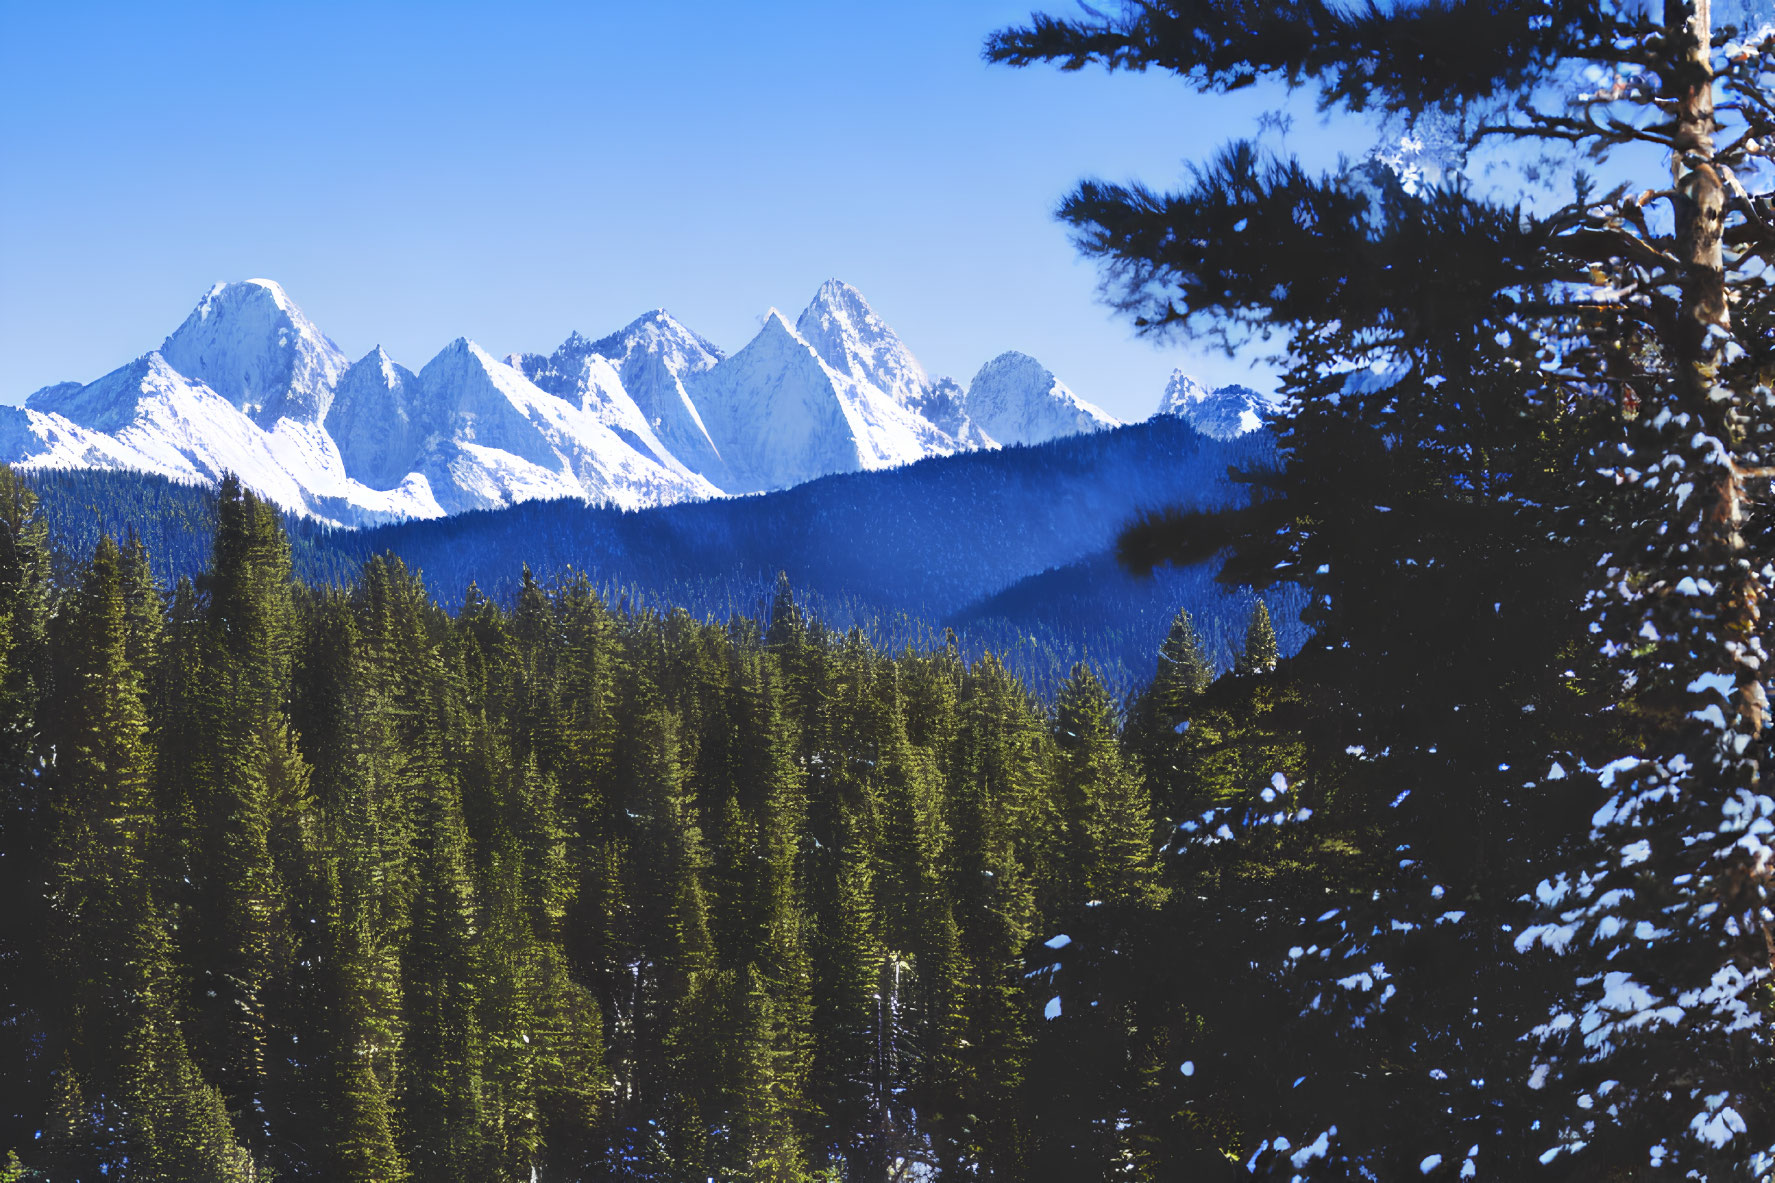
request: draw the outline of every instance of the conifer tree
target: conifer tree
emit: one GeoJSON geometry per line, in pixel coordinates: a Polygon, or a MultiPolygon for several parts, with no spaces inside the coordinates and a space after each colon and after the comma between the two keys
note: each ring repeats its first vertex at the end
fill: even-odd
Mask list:
{"type": "Polygon", "coordinates": [[[1213,680],[1213,673],[1188,610],[1181,607],[1174,618],[1159,652],[1157,668],[1147,691],[1147,697],[1154,720],[1162,728],[1175,728],[1176,724],[1187,717],[1190,704],[1202,694],[1213,680]]]}
{"type": "Polygon", "coordinates": [[[955,1095],[942,1101],[933,1123],[946,1170],[960,1170],[963,1163],[994,1178],[1018,1178],[1026,1169],[1027,1127],[1014,1100],[1024,1087],[1032,1008],[1023,984],[1024,954],[1038,922],[1036,856],[1052,831],[1044,747],[1046,739],[1021,689],[990,654],[971,667],[960,703],[962,723],[951,792],[951,839],[948,874],[955,885],[955,917],[971,980],[964,1015],[955,1095]]]}
{"type": "Polygon", "coordinates": [[[106,1176],[120,1170],[165,1183],[188,1180],[198,1183],[247,1183],[261,1176],[248,1150],[237,1142],[221,1092],[207,1083],[189,1054],[181,1029],[167,1017],[177,1002],[177,984],[171,960],[172,945],[161,925],[141,928],[142,943],[134,951],[124,989],[134,995],[140,1009],[123,1038],[119,1077],[126,1124],[121,1159],[111,1159],[106,1176]]]}
{"type": "Polygon", "coordinates": [[[664,783],[667,794],[656,802],[665,808],[653,820],[655,826],[671,826],[677,833],[657,836],[663,855],[658,900],[663,927],[658,963],[656,1028],[660,1055],[655,1078],[660,1091],[657,1108],[663,1127],[663,1168],[672,1175],[714,1168],[721,1151],[709,1143],[713,1128],[736,1091],[733,1070],[739,1036],[733,1007],[735,984],[732,973],[721,973],[709,924],[709,908],[702,881],[706,863],[701,833],[686,808],[687,803],[664,783]]]}
{"type": "Polygon", "coordinates": [[[48,819],[43,806],[39,736],[44,695],[48,687],[49,558],[46,527],[38,512],[36,497],[9,467],[0,469],[0,895],[12,903],[0,912],[0,1146],[25,1146],[34,1139],[49,1091],[45,1055],[31,1046],[52,1000],[44,996],[45,979],[33,972],[31,950],[41,948],[51,920],[44,908],[44,840],[48,819]]]}
{"type": "Polygon", "coordinates": [[[860,1165],[866,1170],[935,1165],[927,1122],[959,1077],[962,1006],[968,988],[950,886],[946,881],[948,822],[943,781],[934,752],[914,744],[907,732],[910,696],[901,692],[905,682],[920,683],[933,697],[920,705],[926,737],[937,744],[951,740],[958,725],[947,679],[928,668],[931,663],[948,667],[952,654],[946,652],[934,662],[907,654],[894,664],[883,687],[887,731],[881,749],[880,838],[877,844],[876,903],[886,949],[875,980],[873,1126],[879,1133],[864,1147],[867,1156],[860,1165]],[[930,680],[901,671],[906,666],[923,667],[930,680]]]}
{"type": "Polygon", "coordinates": [[[843,834],[829,883],[821,883],[812,942],[814,979],[812,1024],[813,1056],[809,1101],[827,1124],[821,1141],[845,1160],[853,1177],[871,1177],[886,1170],[880,1136],[879,1041],[882,1037],[881,971],[886,955],[881,945],[876,908],[872,842],[862,832],[843,834]]]}
{"type": "Polygon", "coordinates": [[[766,1002],[758,1028],[766,1040],[761,1052],[767,1087],[756,1099],[763,1105],[754,1136],[757,1156],[770,1161],[774,1179],[805,1177],[809,1132],[807,1088],[813,1053],[813,969],[807,945],[810,928],[800,867],[807,812],[803,778],[794,760],[794,736],[781,690],[771,666],[761,653],[739,665],[734,695],[738,727],[746,749],[737,766],[749,784],[749,830],[755,837],[754,925],[757,936],[747,986],[750,995],[766,1002]]]}
{"type": "Polygon", "coordinates": [[[1156,903],[1158,886],[1156,848],[1150,802],[1144,785],[1125,768],[1108,690],[1089,668],[1079,663],[1060,689],[1055,710],[1055,743],[1058,755],[1054,787],[1060,825],[1054,846],[1050,910],[1075,907],[1093,899],[1118,908],[1156,903]]]}
{"type": "Polygon", "coordinates": [[[1140,1059],[1140,1021],[1131,1002],[1136,984],[1151,970],[1141,950],[1150,938],[1153,913],[1162,900],[1151,805],[1145,784],[1125,767],[1109,694],[1095,674],[1081,663],[1061,687],[1055,706],[1055,800],[1059,819],[1047,915],[1056,933],[1044,942],[1043,956],[1055,959],[1047,972],[1038,974],[1060,1000],[1058,1011],[1050,1010],[1038,1035],[1031,1068],[1032,1129],[1038,1150],[1031,1157],[1032,1171],[1043,1178],[1138,1178],[1150,1166],[1133,1152],[1144,1131],[1129,1115],[1140,1059]]]}
{"type": "Polygon", "coordinates": [[[1127,744],[1160,809],[1167,814],[1179,807],[1180,784],[1188,763],[1182,753],[1188,728],[1204,693],[1214,681],[1214,675],[1187,609],[1178,609],[1159,652],[1153,678],[1130,705],[1127,744]]]}
{"type": "Polygon", "coordinates": [[[475,893],[469,866],[469,842],[456,786],[438,782],[421,791],[415,814],[416,889],[410,931],[402,957],[403,1016],[406,1028],[399,1105],[403,1155],[416,1182],[442,1181],[489,1171],[493,1166],[486,1141],[484,1083],[486,1048],[479,1012],[480,978],[475,923],[475,893]]]}
{"type": "Polygon", "coordinates": [[[181,916],[193,905],[193,874],[200,856],[200,820],[204,815],[207,787],[214,777],[213,708],[214,689],[207,670],[215,658],[208,643],[199,596],[193,581],[183,577],[174,585],[165,616],[164,654],[155,689],[158,760],[155,790],[165,855],[168,903],[181,916]]]}
{"type": "Polygon", "coordinates": [[[710,1161],[704,1114],[704,1084],[719,1075],[711,1042],[719,1035],[722,997],[703,881],[708,857],[685,780],[679,721],[662,703],[643,662],[637,664],[628,693],[631,714],[624,726],[633,741],[620,751],[615,782],[625,790],[617,805],[624,825],[614,839],[617,873],[603,895],[613,913],[607,959],[620,971],[605,974],[603,1003],[611,1036],[608,1053],[615,1086],[616,1153],[670,1177],[691,1177],[710,1161]]]}
{"type": "Polygon", "coordinates": [[[599,972],[600,950],[609,947],[608,912],[604,905],[605,875],[618,825],[614,812],[617,790],[613,780],[618,739],[618,697],[625,659],[611,612],[582,575],[571,578],[556,601],[561,639],[559,696],[564,717],[560,730],[560,748],[542,767],[557,778],[569,860],[577,878],[564,920],[563,945],[571,963],[590,979],[599,972]]]}
{"type": "Polygon", "coordinates": [[[169,777],[191,780],[188,814],[192,828],[183,878],[189,880],[190,921],[179,926],[193,966],[195,1014],[192,1029],[200,1061],[223,1089],[258,1157],[269,1158],[268,1117],[292,1088],[280,989],[293,962],[292,894],[307,891],[314,833],[308,793],[308,769],[295,746],[287,718],[296,630],[288,544],[275,511],[229,478],[218,492],[218,524],[212,569],[204,576],[198,663],[183,686],[190,712],[183,739],[196,749],[191,767],[167,769],[169,777]]]}
{"type": "Polygon", "coordinates": [[[1225,573],[1236,581],[1302,580],[1313,594],[1314,639],[1298,665],[1327,733],[1362,754],[1353,783],[1399,863],[1387,893],[1350,897],[1294,938],[1329,969],[1282,970],[1318,1040],[1297,1040],[1304,1088],[1290,1088],[1291,1134],[1259,1140],[1251,1167],[1281,1177],[1448,1171],[1516,1178],[1542,1162],[1588,1178],[1647,1171],[1698,1178],[1761,1177],[1775,1162],[1775,1126],[1760,1078],[1770,1050],[1759,994],[1771,970],[1762,925],[1771,859],[1759,832],[1775,809],[1760,787],[1767,707],[1758,606],[1770,577],[1755,548],[1766,529],[1751,499],[1769,477],[1765,256],[1771,247],[1761,154],[1771,132],[1767,32],[1715,26],[1710,0],[1280,6],[1178,0],[1031,24],[996,35],[987,52],[998,61],[1169,68],[1203,91],[1270,79],[1317,88],[1322,108],[1385,114],[1408,136],[1362,164],[1319,178],[1248,143],[1231,145],[1178,194],[1086,182],[1062,208],[1086,250],[1107,261],[1120,302],[1149,329],[1285,333],[1295,363],[1285,383],[1297,406],[1280,431],[1289,462],[1234,521],[1157,517],[1123,539],[1136,565],[1240,544],[1225,573]],[[1546,196],[1486,184],[1464,152],[1532,145],[1546,196]],[[1645,177],[1604,192],[1588,170],[1643,168],[1648,145],[1667,156],[1645,177]],[[1427,1076],[1373,1071],[1408,1054],[1427,1076]],[[1404,160],[1436,138],[1452,151],[1404,160]]]}
{"type": "Polygon", "coordinates": [[[1242,650],[1234,668],[1235,673],[1247,676],[1267,672],[1274,669],[1279,659],[1276,636],[1267,605],[1260,598],[1254,605],[1242,650]]]}
{"type": "Polygon", "coordinates": [[[573,978],[566,958],[555,949],[547,949],[539,972],[540,986],[537,1015],[544,1042],[540,1065],[539,1108],[545,1163],[540,1173],[543,1177],[576,1178],[592,1174],[608,1140],[611,1080],[606,1057],[602,1012],[594,992],[573,978]]]}
{"type": "Polygon", "coordinates": [[[299,965],[314,966],[305,1001],[306,1041],[316,1048],[309,1093],[318,1093],[321,1129],[312,1136],[321,1169],[334,1179],[372,1181],[403,1179],[406,1171],[395,1140],[394,1087],[401,1064],[399,945],[411,903],[411,826],[399,792],[399,765],[388,698],[377,691],[370,658],[349,601],[328,590],[308,604],[296,671],[293,714],[305,758],[313,765],[312,791],[323,818],[318,839],[320,872],[312,908],[325,925],[317,933],[312,922],[299,937],[299,965]]]}
{"type": "Polygon", "coordinates": [[[128,1164],[148,1178],[230,1180],[251,1178],[251,1160],[236,1143],[221,1101],[192,1064],[177,1019],[178,1005],[164,920],[152,894],[153,802],[149,784],[154,764],[140,671],[129,663],[133,633],[143,629],[127,600],[124,558],[109,538],[102,539],[76,591],[56,620],[53,705],[49,739],[55,752],[48,896],[55,914],[53,956],[63,1029],[69,1034],[65,1088],[83,1093],[87,1100],[65,1120],[91,1124],[76,1138],[87,1150],[73,1169],[110,1173],[128,1164]]]}
{"type": "Polygon", "coordinates": [[[337,1118],[329,1130],[331,1178],[376,1183],[400,1183],[409,1176],[396,1142],[395,1115],[390,1089],[379,1074],[369,1048],[360,1048],[339,1066],[340,1072],[329,1083],[337,1118]]]}

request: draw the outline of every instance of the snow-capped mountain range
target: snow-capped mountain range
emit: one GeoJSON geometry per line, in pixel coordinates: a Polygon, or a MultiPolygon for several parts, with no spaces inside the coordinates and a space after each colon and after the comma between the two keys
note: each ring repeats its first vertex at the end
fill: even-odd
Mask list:
{"type": "MultiPolygon", "coordinates": [[[[472,341],[458,338],[415,373],[378,348],[353,363],[268,279],[216,285],[159,348],[89,384],[63,383],[36,391],[22,408],[0,405],[0,459],[24,467],[131,468],[189,481],[213,481],[226,471],[285,508],[346,527],[505,506],[529,499],[572,497],[629,508],[779,489],[827,474],[892,467],[923,458],[1116,427],[1118,420],[1078,396],[1030,356],[1007,352],[987,363],[966,389],[951,379],[930,377],[904,343],[852,287],[831,279],[792,326],[773,308],[756,337],[731,357],[660,309],[597,341],[575,334],[552,353],[494,357],[472,341]]],[[[1222,438],[1258,424],[1264,399],[1239,387],[1209,393],[1178,372],[1161,407],[1222,438]],[[1226,408],[1249,394],[1252,403],[1229,420],[1226,408]]]]}
{"type": "Polygon", "coordinates": [[[1225,440],[1259,428],[1277,412],[1275,399],[1243,385],[1230,385],[1211,390],[1179,368],[1174,371],[1167,385],[1157,413],[1181,416],[1206,435],[1225,440]]]}

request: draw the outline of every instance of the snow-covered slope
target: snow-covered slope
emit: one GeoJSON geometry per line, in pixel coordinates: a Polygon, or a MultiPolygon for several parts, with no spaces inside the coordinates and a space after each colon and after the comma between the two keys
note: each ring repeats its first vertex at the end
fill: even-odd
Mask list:
{"type": "Polygon", "coordinates": [[[731,475],[726,491],[736,493],[782,488],[827,474],[888,467],[955,450],[948,436],[874,386],[833,369],[773,308],[758,335],[744,349],[692,380],[689,388],[710,436],[731,475]]]}
{"type": "Polygon", "coordinates": [[[857,289],[834,278],[825,282],[799,318],[794,329],[834,371],[879,390],[947,435],[954,450],[964,450],[992,446],[993,442],[969,419],[960,385],[948,378],[931,379],[904,342],[869,305],[857,289]]]}
{"type": "Polygon", "coordinates": [[[175,370],[156,350],[81,388],[68,383],[36,392],[26,404],[31,431],[49,445],[22,458],[22,463],[32,467],[91,466],[138,468],[181,480],[212,481],[232,471],[249,487],[285,507],[332,522],[357,525],[409,516],[436,516],[440,511],[422,484],[407,484],[388,490],[373,490],[350,479],[333,440],[318,425],[281,417],[268,432],[220,392],[175,370]],[[117,462],[96,465],[72,461],[69,451],[80,446],[117,462]],[[114,447],[58,429],[57,421],[106,436],[114,447]]]}
{"type": "Polygon", "coordinates": [[[425,445],[424,401],[415,373],[394,362],[380,346],[347,369],[337,385],[325,422],[326,431],[337,443],[347,472],[373,489],[396,487],[412,470],[411,463],[425,445]]]}
{"type": "Polygon", "coordinates": [[[415,373],[379,348],[352,364],[274,281],[257,279],[215,286],[160,348],[90,383],[65,383],[36,391],[23,409],[0,407],[0,460],[25,466],[136,468],[181,480],[212,481],[230,470],[255,491],[296,512],[346,526],[496,507],[534,498],[574,497],[630,508],[780,488],[829,474],[902,465],[925,457],[1093,430],[1116,423],[1020,353],[988,363],[967,392],[949,378],[932,379],[904,343],[854,288],[835,279],[823,284],[793,329],[774,309],[753,341],[731,357],[659,309],[596,341],[575,333],[550,355],[516,354],[503,362],[460,338],[415,373]]]}
{"type": "Polygon", "coordinates": [[[997,448],[999,443],[980,428],[968,413],[965,390],[951,378],[943,377],[933,381],[910,408],[949,436],[959,451],[997,448]]]}
{"type": "Polygon", "coordinates": [[[314,326],[277,283],[263,278],[216,285],[161,347],[160,353],[172,370],[208,386],[268,429],[282,416],[317,425],[325,418],[334,389],[350,361],[314,326]]]}
{"type": "Polygon", "coordinates": [[[855,288],[836,279],[828,279],[796,321],[795,330],[832,369],[857,381],[871,384],[904,407],[919,402],[930,382],[923,368],[905,344],[873,310],[855,288]]]}
{"type": "MultiPolygon", "coordinates": [[[[584,497],[628,508],[720,495],[720,491],[703,479],[641,454],[627,443],[599,416],[603,407],[595,396],[575,403],[543,391],[520,372],[464,338],[456,340],[418,373],[424,411],[419,423],[428,449],[412,463],[431,479],[447,512],[500,506],[539,497],[584,497]]],[[[615,385],[615,370],[602,362],[604,383],[615,385]]]]}
{"type": "Polygon", "coordinates": [[[967,391],[965,405],[972,422],[1000,445],[1041,443],[1065,435],[1079,434],[1120,426],[1120,422],[1100,408],[1078,396],[1033,357],[1011,350],[987,362],[974,378],[967,391]]]}
{"type": "Polygon", "coordinates": [[[725,475],[723,464],[684,385],[685,378],[712,369],[725,354],[662,310],[656,308],[612,335],[594,342],[575,332],[551,355],[527,354],[508,359],[538,386],[557,396],[581,403],[644,455],[686,476],[700,475],[719,485],[725,475]]]}
{"type": "MultiPolygon", "coordinates": [[[[21,407],[0,406],[0,462],[25,466],[60,468],[132,469],[143,471],[157,471],[149,459],[112,437],[79,425],[59,414],[21,407]]],[[[77,385],[72,383],[46,389],[54,390],[77,385]]]]}
{"type": "Polygon", "coordinates": [[[1217,439],[1227,440],[1257,429],[1276,411],[1273,400],[1243,385],[1230,385],[1211,390],[1179,368],[1174,371],[1168,383],[1157,413],[1180,416],[1203,433],[1217,439]]]}
{"type": "Polygon", "coordinates": [[[705,462],[721,463],[684,383],[718,365],[727,355],[720,348],[682,324],[663,308],[647,312],[622,329],[591,344],[589,350],[610,359],[617,367],[622,384],[667,445],[695,471],[706,471],[705,462]]]}

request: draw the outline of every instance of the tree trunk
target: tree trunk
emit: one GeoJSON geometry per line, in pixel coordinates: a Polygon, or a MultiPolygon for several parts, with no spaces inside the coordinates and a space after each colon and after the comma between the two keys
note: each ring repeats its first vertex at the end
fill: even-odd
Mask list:
{"type": "Polygon", "coordinates": [[[1672,165],[1676,191],[1677,254],[1684,266],[1682,311],[1675,345],[1676,409],[1689,412],[1705,435],[1719,441],[1723,451],[1712,458],[1695,457],[1709,466],[1695,493],[1698,522],[1692,566],[1708,572],[1716,586],[1715,623],[1733,672],[1736,725],[1753,735],[1763,729],[1768,707],[1754,645],[1763,591],[1759,577],[1744,555],[1745,475],[1736,458],[1746,433],[1734,393],[1716,383],[1731,328],[1722,245],[1727,192],[1713,158],[1715,126],[1711,58],[1711,0],[1666,0],[1666,27],[1683,50],[1671,72],[1676,121],[1672,165]]]}

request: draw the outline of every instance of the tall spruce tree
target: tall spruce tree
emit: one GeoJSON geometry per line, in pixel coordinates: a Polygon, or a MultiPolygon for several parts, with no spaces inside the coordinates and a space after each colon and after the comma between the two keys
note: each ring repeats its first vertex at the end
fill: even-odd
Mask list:
{"type": "Polygon", "coordinates": [[[1037,872],[1041,853],[1054,831],[1047,756],[1049,736],[1022,689],[990,654],[970,668],[959,704],[962,722],[951,774],[948,874],[954,886],[954,914],[969,979],[949,1096],[940,1101],[931,1127],[945,1171],[969,1169],[994,1179],[1020,1178],[1027,1170],[1029,1124],[1016,1101],[1025,1086],[1033,1007],[1024,982],[1024,957],[1039,921],[1037,872]]]}
{"type": "Polygon", "coordinates": [[[813,884],[816,903],[811,955],[814,974],[812,1023],[813,1055],[810,1097],[826,1127],[820,1132],[824,1149],[846,1161],[849,1177],[873,1177],[886,1173],[879,1057],[883,1035],[881,969],[887,957],[882,944],[876,899],[875,848],[867,833],[849,827],[838,835],[830,870],[813,884]]]}
{"type": "Polygon", "coordinates": [[[1187,609],[1178,609],[1160,649],[1152,679],[1134,697],[1129,710],[1128,745],[1151,795],[1167,817],[1179,804],[1180,783],[1188,763],[1183,753],[1189,727],[1215,675],[1187,609]]]}
{"type": "Polygon", "coordinates": [[[221,1099],[193,1065],[177,1017],[181,1009],[164,917],[153,893],[152,859],[155,830],[151,777],[154,766],[141,672],[129,658],[151,644],[140,633],[158,628],[158,614],[146,619],[132,610],[125,556],[105,537],[56,621],[53,649],[54,689],[47,738],[53,752],[51,833],[47,845],[54,938],[50,948],[64,1043],[62,1088],[77,1089],[87,1100],[52,1141],[49,1168],[72,1178],[93,1178],[124,1169],[149,1179],[244,1180],[252,1177],[252,1160],[236,1143],[221,1099]]]}
{"type": "Polygon", "coordinates": [[[1215,677],[1188,609],[1180,608],[1173,619],[1159,652],[1157,668],[1145,694],[1155,721],[1160,727],[1175,730],[1176,724],[1188,717],[1189,707],[1207,688],[1215,677]]]}
{"type": "Polygon", "coordinates": [[[303,642],[296,665],[294,718],[304,755],[313,768],[312,790],[321,814],[318,891],[308,905],[321,922],[300,931],[298,964],[307,968],[306,1037],[313,1057],[309,1087],[321,1128],[308,1132],[314,1166],[331,1178],[368,1182],[405,1178],[394,1127],[393,1092],[401,1064],[399,947],[410,909],[411,827],[397,778],[400,768],[389,699],[378,691],[371,656],[348,598],[329,589],[314,596],[304,611],[303,642]]]}
{"type": "Polygon", "coordinates": [[[1253,608],[1242,648],[1233,672],[1246,676],[1267,672],[1275,668],[1279,659],[1277,640],[1267,604],[1259,598],[1253,608]]]}
{"type": "Polygon", "coordinates": [[[1137,1091],[1151,1059],[1145,1018],[1132,1003],[1149,971],[1145,955],[1155,911],[1162,902],[1154,822],[1147,785],[1126,766],[1109,693],[1093,672],[1080,663],[1060,689],[1054,709],[1056,833],[1046,912],[1052,932],[1036,953],[1049,964],[1034,975],[1059,1002],[1048,1001],[1032,1058],[1028,1106],[1036,1151],[1029,1162],[1032,1179],[1149,1179],[1156,1164],[1142,1146],[1148,1131],[1135,1117],[1137,1091]]]}
{"type": "Polygon", "coordinates": [[[438,1181],[493,1173],[494,1164],[488,1137],[484,1089],[487,1049],[480,1008],[483,980],[476,926],[476,894],[470,867],[470,845],[457,786],[445,778],[422,788],[415,810],[415,899],[401,966],[406,1035],[399,1104],[402,1153],[416,1181],[438,1181]]]}
{"type": "Polygon", "coordinates": [[[938,1165],[932,1115],[942,1112],[961,1071],[963,1004],[970,989],[956,921],[953,885],[947,882],[949,823],[942,764],[958,731],[956,691],[961,674],[954,650],[919,658],[908,652],[895,664],[882,691],[889,712],[881,759],[880,822],[875,893],[886,951],[876,979],[874,1032],[876,1069],[872,1114],[876,1135],[865,1144],[858,1164],[867,1170],[879,1165],[904,1172],[938,1165]],[[916,712],[923,743],[915,743],[908,729],[916,712]]]}
{"type": "Polygon", "coordinates": [[[1252,1167],[1282,1177],[1455,1173],[1760,1177],[1775,1166],[1775,1124],[1765,1087],[1769,817],[1760,603],[1770,578],[1754,498],[1771,476],[1766,197],[1770,34],[1714,24],[1710,1],[1482,0],[1370,7],[1160,0],[1067,21],[1043,16],[988,43],[994,60],[1169,69],[1206,92],[1269,78],[1317,88],[1322,107],[1377,114],[1462,150],[1542,150],[1535,171],[1570,184],[1494,195],[1462,155],[1396,169],[1383,156],[1323,177],[1244,142],[1227,148],[1176,195],[1088,181],[1061,210],[1143,328],[1286,335],[1294,410],[1280,430],[1287,463],[1237,521],[1158,516],[1123,539],[1132,563],[1201,553],[1239,539],[1230,579],[1298,579],[1312,590],[1315,639],[1298,663],[1321,731],[1353,748],[1398,867],[1377,901],[1351,895],[1293,939],[1315,951],[1274,979],[1300,991],[1299,1089],[1287,1085],[1288,1133],[1243,1144],[1252,1167]],[[1602,191],[1584,170],[1632,180],[1602,191]],[[1665,155],[1641,177],[1648,145],[1665,155]]]}
{"type": "Polygon", "coordinates": [[[48,819],[42,787],[41,740],[44,696],[48,688],[47,633],[50,616],[50,559],[46,528],[34,495],[9,467],[0,469],[0,893],[13,904],[0,912],[0,1146],[24,1148],[33,1139],[44,1113],[50,1064],[42,1048],[34,1046],[52,1000],[44,995],[48,982],[37,969],[33,951],[40,948],[51,920],[44,907],[44,837],[48,819]]]}
{"type": "Polygon", "coordinates": [[[202,604],[193,630],[200,657],[180,681],[190,714],[177,725],[194,758],[190,765],[165,770],[185,787],[188,825],[180,877],[190,918],[179,926],[193,975],[193,1041],[201,1063],[222,1089],[257,1158],[271,1162],[271,1115],[296,1092],[283,992],[294,960],[295,902],[312,885],[313,823],[306,765],[296,747],[288,719],[297,628],[288,544],[276,512],[229,477],[218,490],[218,525],[212,566],[201,581],[202,604]]]}
{"type": "Polygon", "coordinates": [[[1125,766],[1112,702],[1101,680],[1087,667],[1079,663],[1061,687],[1055,704],[1054,733],[1057,755],[1054,794],[1059,827],[1049,856],[1053,862],[1049,873],[1050,911],[1077,906],[1093,900],[1118,906],[1155,902],[1157,890],[1156,842],[1147,788],[1125,766]]]}

